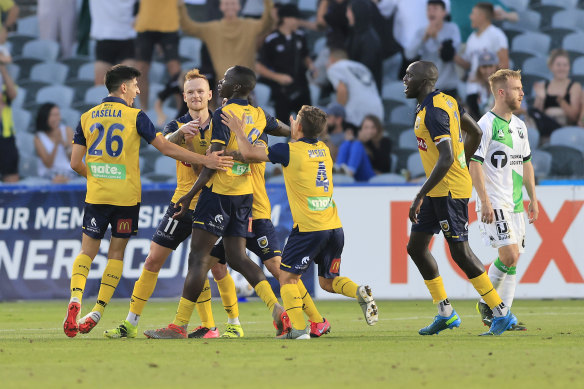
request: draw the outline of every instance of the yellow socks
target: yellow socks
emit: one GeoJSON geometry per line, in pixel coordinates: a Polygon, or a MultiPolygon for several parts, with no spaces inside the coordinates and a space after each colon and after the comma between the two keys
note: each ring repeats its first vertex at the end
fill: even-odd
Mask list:
{"type": "Polygon", "coordinates": [[[298,279],[297,287],[301,297],[303,303],[302,308],[312,322],[319,323],[323,323],[323,318],[318,311],[311,297],[303,283],[301,279],[298,279]]]}
{"type": "Polygon", "coordinates": [[[196,302],[196,309],[202,322],[202,326],[207,328],[211,328],[215,327],[215,324],[212,312],[211,300],[212,296],[210,285],[208,278],[205,281],[203,289],[196,302]]]}
{"type": "Polygon", "coordinates": [[[229,319],[233,319],[238,318],[239,314],[238,307],[238,303],[236,291],[235,286],[233,279],[228,272],[225,277],[219,280],[215,279],[221,298],[224,308],[227,314],[229,319]]]}
{"type": "Polygon", "coordinates": [[[343,277],[339,276],[334,278],[332,283],[334,292],[352,298],[356,298],[357,288],[358,290],[358,285],[351,280],[347,277],[343,277]]]}
{"type": "Polygon", "coordinates": [[[470,279],[469,280],[485,302],[491,309],[501,304],[502,300],[497,292],[493,286],[486,272],[484,272],[477,277],[470,279]]]}
{"type": "Polygon", "coordinates": [[[296,284],[286,284],[281,286],[280,291],[284,307],[285,308],[292,325],[294,329],[300,330],[304,330],[306,326],[306,323],[304,319],[302,307],[302,299],[298,288],[296,284]]]}
{"type": "Polygon", "coordinates": [[[448,298],[445,290],[442,277],[439,276],[431,280],[424,280],[424,284],[425,283],[432,297],[434,304],[438,304],[441,300],[442,301],[448,298]]]}
{"type": "Polygon", "coordinates": [[[263,280],[256,285],[254,289],[256,293],[266,304],[271,313],[272,309],[273,311],[274,306],[278,301],[268,281],[267,280],[263,280]]]}
{"type": "Polygon", "coordinates": [[[103,315],[104,310],[111,299],[121,277],[123,268],[123,261],[114,259],[109,259],[103,274],[100,287],[98,294],[97,302],[91,311],[97,311],[103,315]]]}
{"type": "Polygon", "coordinates": [[[136,282],[133,289],[130,304],[130,312],[136,315],[141,315],[144,308],[155,288],[158,276],[158,273],[149,271],[144,268],[143,269],[139,279],[136,282]]]}
{"type": "Polygon", "coordinates": [[[90,270],[92,259],[88,256],[84,254],[79,254],[76,258],[73,264],[72,271],[72,275],[70,284],[71,294],[71,298],[78,298],[80,302],[81,302],[88,274],[90,270]]]}
{"type": "Polygon", "coordinates": [[[196,304],[196,303],[181,297],[175,318],[173,321],[173,324],[180,326],[188,325],[189,322],[196,304]]]}

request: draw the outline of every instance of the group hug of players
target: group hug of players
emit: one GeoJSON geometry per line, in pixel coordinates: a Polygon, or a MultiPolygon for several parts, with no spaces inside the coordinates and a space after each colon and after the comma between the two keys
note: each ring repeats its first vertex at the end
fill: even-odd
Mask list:
{"type": "MultiPolygon", "coordinates": [[[[87,178],[81,251],[73,263],[70,299],[63,327],[67,337],[88,333],[97,325],[122,276],[124,250],[131,235],[137,235],[141,189],[139,167],[140,136],[169,157],[176,159],[177,187],[166,213],[156,231],[141,274],[133,289],[128,316],[118,327],[104,332],[105,338],[136,338],[140,316],[155,287],[159,271],[172,251],[191,235],[188,270],[175,318],[167,327],[144,331],[145,336],[156,339],[220,337],[211,312],[211,291],[207,274],[211,270],[218,287],[228,319],[222,338],[244,337],[239,315],[235,286],[225,264],[242,274],[269,308],[279,339],[307,339],[329,333],[332,326],[318,311],[300,277],[314,261],[318,266],[319,283],[322,289],[358,300],[368,325],[378,322],[378,310],[369,288],[339,274],[345,235],[333,200],[332,161],[328,147],[318,137],[326,127],[326,113],[315,107],[304,105],[288,126],[247,102],[256,84],[255,72],[239,65],[227,70],[217,89],[224,105],[213,113],[207,108],[212,96],[208,80],[195,69],[186,74],[183,96],[190,112],[166,125],[164,135],[157,132],[146,114],[131,106],[139,91],[136,80],[141,74],[134,68],[118,65],[107,72],[105,83],[109,93],[102,103],[83,114],[75,132],[71,168],[87,178]],[[275,233],[264,178],[266,161],[281,164],[294,225],[282,253],[275,233]],[[100,243],[108,227],[112,226],[107,265],[104,271],[96,303],[88,314],[79,319],[83,293],[92,262],[99,250],[100,243]],[[260,268],[246,255],[246,248],[255,253],[280,283],[281,306],[260,268]],[[290,142],[268,146],[267,135],[291,137],[290,142]],[[196,307],[202,324],[189,332],[187,328],[196,307]],[[111,112],[104,116],[95,112],[111,112]]],[[[406,96],[419,100],[415,130],[427,178],[409,209],[412,225],[408,251],[422,275],[439,312],[432,323],[418,332],[422,335],[434,335],[445,329],[460,326],[461,320],[449,302],[436,262],[427,248],[433,234],[443,231],[454,259],[482,297],[478,305],[489,335],[499,335],[510,329],[524,329],[510,310],[514,289],[509,302],[503,291],[515,274],[518,253],[508,247],[518,248],[523,208],[509,206],[507,197],[496,200],[490,193],[498,171],[483,174],[482,165],[497,147],[523,148],[522,164],[507,164],[515,170],[497,181],[507,194],[507,184],[516,185],[516,170],[530,164],[527,130],[516,130],[517,120],[512,114],[513,99],[508,90],[515,90],[514,101],[522,98],[520,75],[511,71],[494,83],[500,86],[491,118],[481,120],[492,132],[482,130],[450,97],[433,89],[438,76],[436,67],[428,61],[411,64],[404,78],[406,96]],[[499,257],[487,273],[468,245],[468,203],[474,182],[480,199],[484,238],[499,250],[499,257]],[[506,110],[501,110],[499,101],[506,102],[506,110]]],[[[534,186],[525,184],[535,209],[530,204],[531,222],[537,217],[534,186]]],[[[511,204],[515,201],[517,189],[512,189],[511,204]]]]}

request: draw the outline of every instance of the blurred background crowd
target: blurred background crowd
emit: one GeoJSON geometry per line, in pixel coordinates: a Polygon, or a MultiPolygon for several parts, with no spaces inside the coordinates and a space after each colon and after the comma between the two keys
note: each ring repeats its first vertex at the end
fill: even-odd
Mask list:
{"type": "MultiPolygon", "coordinates": [[[[134,105],[144,110],[159,128],[188,110],[181,97],[184,72],[196,67],[211,80],[212,88],[230,66],[237,64],[254,68],[259,78],[252,102],[284,122],[304,104],[320,105],[328,113],[328,132],[322,136],[333,152],[337,182],[397,183],[418,180],[424,176],[413,131],[416,102],[405,98],[402,78],[409,63],[420,59],[435,62],[440,72],[437,88],[454,97],[476,121],[491,108],[493,100],[487,78],[499,68],[521,69],[525,96],[517,115],[526,121],[537,179],[584,178],[584,98],[581,84],[584,80],[584,0],[496,0],[485,2],[470,0],[287,0],[275,3],[271,0],[0,0],[0,75],[4,97],[0,101],[0,175],[2,181],[34,185],[83,182],[69,168],[72,134],[82,112],[97,104],[108,94],[103,82],[105,71],[118,62],[137,67],[142,73],[139,83],[141,94],[134,105]]],[[[143,147],[140,160],[143,182],[174,182],[174,161],[143,147]]],[[[282,182],[282,177],[274,167],[267,167],[267,182],[282,182]]],[[[270,142],[286,141],[274,137],[270,142]]]]}

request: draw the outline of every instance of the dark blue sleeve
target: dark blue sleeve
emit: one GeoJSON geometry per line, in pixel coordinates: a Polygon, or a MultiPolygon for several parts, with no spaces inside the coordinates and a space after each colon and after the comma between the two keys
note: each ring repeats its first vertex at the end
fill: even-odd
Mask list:
{"type": "Polygon", "coordinates": [[[150,144],[156,137],[156,130],[153,124],[146,114],[142,111],[140,111],[137,116],[136,121],[136,126],[138,134],[143,138],[150,144]]]}
{"type": "Polygon", "coordinates": [[[427,111],[425,117],[425,125],[434,141],[437,137],[441,137],[445,135],[451,136],[450,127],[450,121],[448,113],[442,109],[431,106],[427,106],[427,111]]]}
{"type": "Polygon", "coordinates": [[[73,143],[76,144],[83,145],[81,146],[86,146],[86,139],[83,132],[81,124],[81,122],[79,122],[74,133],[73,139],[73,143]]]}
{"type": "Polygon", "coordinates": [[[176,132],[178,129],[178,124],[176,120],[172,120],[171,122],[167,123],[165,127],[164,126],[163,134],[165,137],[168,133],[169,134],[176,132]]]}
{"type": "Polygon", "coordinates": [[[268,148],[268,156],[269,160],[273,163],[279,163],[286,167],[289,163],[290,159],[290,148],[288,143],[278,143],[268,148]]]}
{"type": "Polygon", "coordinates": [[[231,136],[231,132],[227,125],[222,124],[221,114],[222,112],[220,108],[215,111],[213,115],[211,125],[212,132],[211,139],[211,143],[216,142],[214,143],[219,143],[227,146],[228,143],[231,136]]]}
{"type": "Polygon", "coordinates": [[[266,132],[263,132],[260,136],[254,143],[254,144],[263,143],[267,148],[268,144],[268,136],[266,132]]]}
{"type": "Polygon", "coordinates": [[[268,134],[278,129],[279,125],[277,120],[269,114],[265,112],[264,112],[266,120],[266,126],[263,130],[268,133],[268,134]]]}

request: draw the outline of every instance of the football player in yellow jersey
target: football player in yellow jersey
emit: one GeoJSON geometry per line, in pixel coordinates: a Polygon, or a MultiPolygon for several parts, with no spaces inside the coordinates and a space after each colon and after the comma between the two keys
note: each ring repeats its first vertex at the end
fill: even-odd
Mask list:
{"type": "Polygon", "coordinates": [[[224,168],[232,165],[231,157],[223,157],[217,153],[207,156],[197,154],[171,143],[155,130],[154,126],[143,111],[132,108],[133,101],[139,93],[137,82],[140,72],[129,66],[116,65],[106,73],[105,84],[110,94],[97,106],[84,113],[74,135],[71,166],[77,173],[87,178],[87,192],[85,202],[81,251],[74,261],[71,280],[71,297],[64,323],[64,333],[72,338],[79,332],[88,333],[100,319],[107,304],[110,300],[122,274],[124,249],[131,235],[136,235],[138,230],[138,217],[141,198],[139,163],[140,138],[142,137],[167,156],[194,164],[203,164],[211,168],[224,168]],[[108,253],[108,262],[104,271],[96,304],[88,315],[78,321],[83,293],[91,264],[99,249],[101,241],[109,225],[113,228],[108,253]]]}
{"type": "Polygon", "coordinates": [[[294,142],[277,144],[265,150],[253,147],[245,135],[245,114],[239,116],[230,111],[222,115],[222,119],[236,135],[240,152],[246,160],[279,163],[283,166],[284,178],[294,224],[293,229],[284,248],[279,279],[283,303],[292,326],[277,337],[281,339],[309,339],[310,335],[303,316],[301,295],[298,285],[301,276],[313,261],[318,264],[319,283],[322,289],[356,299],[362,308],[367,324],[374,325],[378,320],[378,311],[369,287],[364,285],[359,286],[347,277],[340,276],[341,256],[344,244],[344,234],[333,197],[332,168],[333,164],[329,148],[317,138],[326,127],[326,113],[315,107],[303,106],[296,121],[291,118],[291,131],[294,142]]]}
{"type": "Polygon", "coordinates": [[[434,335],[445,329],[459,327],[461,322],[460,318],[449,302],[437,264],[428,247],[433,235],[442,231],[447,242],[453,259],[464,272],[474,287],[493,311],[495,317],[489,330],[483,335],[499,335],[518,321],[505,305],[492,284],[481,262],[472,251],[468,243],[468,202],[472,192],[472,183],[467,167],[468,162],[480,143],[482,132],[477,123],[466,113],[459,109],[455,99],[434,89],[438,76],[438,70],[432,62],[418,61],[409,66],[403,79],[406,97],[418,99],[418,107],[416,112],[415,129],[419,151],[427,178],[411,205],[409,215],[412,225],[407,251],[418,268],[431,295],[434,303],[438,305],[438,314],[430,325],[419,330],[419,335],[434,335]],[[462,136],[462,131],[466,132],[466,137],[462,136]]]}
{"type": "MultiPolygon", "coordinates": [[[[104,332],[105,337],[114,339],[121,338],[134,338],[137,334],[137,325],[146,303],[154,291],[159,272],[169,256],[191,234],[192,214],[199,196],[194,197],[189,207],[189,211],[181,218],[173,219],[173,215],[181,209],[175,206],[177,200],[191,189],[201,169],[201,165],[194,165],[176,160],[177,186],[168,208],[152,238],[149,254],[146,258],[142,272],[134,287],[131,297],[130,307],[127,317],[118,327],[104,332]]],[[[183,96],[189,110],[185,115],[168,123],[164,130],[165,137],[172,142],[200,154],[205,154],[210,142],[211,134],[209,127],[212,114],[208,107],[212,94],[207,78],[199,73],[197,68],[186,73],[183,91],[183,96]]],[[[203,324],[188,335],[193,338],[219,338],[219,333],[214,322],[211,307],[211,290],[207,280],[205,286],[197,302],[197,309],[203,324]]],[[[225,264],[216,264],[211,270],[218,284],[222,299],[228,313],[230,321],[238,321],[237,297],[233,280],[228,272],[225,264]]]]}
{"type": "MultiPolygon", "coordinates": [[[[285,310],[278,302],[262,270],[245,254],[246,239],[251,230],[252,221],[251,216],[253,190],[250,165],[246,163],[235,162],[232,168],[226,171],[203,168],[197,180],[189,192],[176,202],[181,205],[181,211],[174,217],[179,217],[185,212],[195,195],[202,190],[193,215],[193,228],[189,261],[190,265],[175,318],[167,327],[143,332],[147,337],[161,339],[187,337],[186,329],[210,268],[218,260],[209,255],[219,236],[223,238],[227,261],[232,269],[242,274],[255,290],[258,296],[266,303],[279,330],[283,328],[285,310]]],[[[257,140],[264,131],[277,134],[283,125],[262,110],[248,104],[248,97],[254,88],[256,81],[255,73],[251,69],[241,66],[234,66],[226,71],[224,77],[219,83],[219,96],[228,99],[224,106],[215,111],[211,124],[211,151],[222,151],[231,152],[237,149],[237,142],[229,130],[221,121],[220,111],[227,109],[247,114],[246,135],[252,142],[257,140]]]]}

